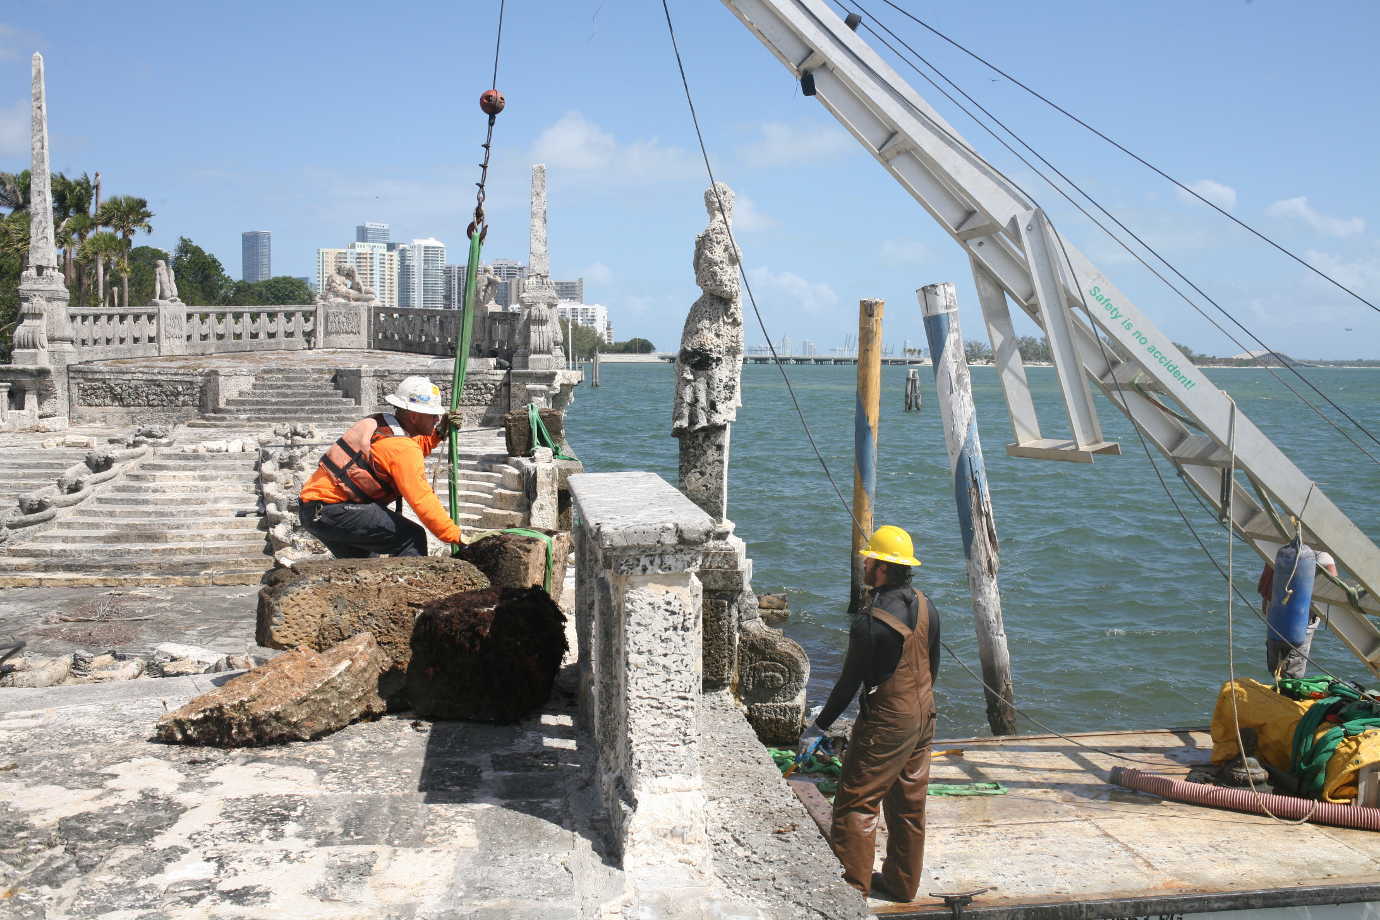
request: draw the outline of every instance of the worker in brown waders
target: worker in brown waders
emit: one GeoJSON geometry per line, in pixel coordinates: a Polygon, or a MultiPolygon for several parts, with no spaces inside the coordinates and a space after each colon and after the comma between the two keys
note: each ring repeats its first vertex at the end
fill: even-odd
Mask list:
{"type": "Polygon", "coordinates": [[[424,459],[448,433],[451,423],[438,388],[423,376],[407,376],[385,400],[398,411],[371,415],[354,424],[323,454],[318,467],[300,492],[300,520],[305,529],[318,538],[336,558],[361,558],[381,555],[408,556],[427,555],[426,530],[448,545],[461,542],[461,531],[442,506],[425,475],[424,459]],[[401,515],[402,499],[412,507],[425,529],[401,515]]]}
{"type": "Polygon", "coordinates": [[[866,609],[852,620],[843,672],[805,740],[825,732],[860,690],[860,710],[848,744],[833,809],[831,844],[844,869],[844,879],[863,894],[904,902],[915,899],[923,867],[926,800],[935,717],[933,686],[937,671],[940,629],[937,611],[925,595],[911,586],[912,567],[919,565],[910,536],[898,526],[879,527],[863,550],[865,584],[870,590],[866,609]],[[878,810],[884,814],[888,833],[887,853],[880,873],[873,873],[878,810]]]}

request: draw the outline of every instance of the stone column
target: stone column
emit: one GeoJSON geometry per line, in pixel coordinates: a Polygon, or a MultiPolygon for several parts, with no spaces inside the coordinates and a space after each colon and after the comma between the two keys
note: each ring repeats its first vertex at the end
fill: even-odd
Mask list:
{"type": "Polygon", "coordinates": [[[4,430],[6,426],[9,410],[9,396],[11,387],[11,383],[4,381],[0,381],[0,430],[4,430]]]}
{"type": "Polygon", "coordinates": [[[660,477],[645,472],[577,474],[569,478],[576,512],[577,578],[577,633],[580,645],[582,724],[593,732],[598,752],[599,789],[609,822],[613,845],[629,874],[679,865],[704,873],[709,865],[698,727],[702,669],[701,587],[696,574],[713,522],[660,477]]]}
{"type": "Polygon", "coordinates": [[[20,323],[14,334],[13,361],[14,365],[52,368],[54,396],[39,411],[53,428],[65,427],[69,412],[67,366],[75,360],[74,336],[68,313],[68,292],[57,262],[54,234],[43,57],[36,53],[32,59],[30,242],[27,266],[21,276],[19,287],[20,323]]]}
{"type": "Polygon", "coordinates": [[[564,367],[561,349],[562,338],[556,307],[559,299],[550,278],[545,165],[537,164],[532,167],[528,276],[523,280],[519,299],[522,309],[518,346],[513,366],[519,369],[556,369],[564,367]]]}

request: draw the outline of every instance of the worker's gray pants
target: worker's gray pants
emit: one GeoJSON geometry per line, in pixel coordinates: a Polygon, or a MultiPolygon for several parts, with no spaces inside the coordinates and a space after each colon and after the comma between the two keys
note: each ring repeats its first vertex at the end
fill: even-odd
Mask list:
{"type": "Polygon", "coordinates": [[[1300,644],[1296,646],[1286,641],[1273,638],[1267,638],[1267,667],[1272,677],[1278,670],[1279,676],[1287,678],[1301,678],[1305,676],[1313,638],[1319,621],[1314,619],[1309,625],[1304,638],[1300,644]]]}
{"type": "Polygon", "coordinates": [[[395,512],[375,503],[324,503],[303,503],[299,515],[302,525],[326,546],[336,558],[364,558],[382,555],[397,556],[415,556],[427,554],[426,529],[395,512]]]}

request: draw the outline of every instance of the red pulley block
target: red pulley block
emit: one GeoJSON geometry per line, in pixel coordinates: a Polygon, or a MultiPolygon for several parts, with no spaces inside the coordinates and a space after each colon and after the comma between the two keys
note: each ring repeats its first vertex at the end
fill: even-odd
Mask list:
{"type": "Polygon", "coordinates": [[[505,99],[502,93],[495,88],[485,91],[480,98],[480,105],[481,109],[484,113],[492,116],[500,113],[505,108],[505,99]]]}

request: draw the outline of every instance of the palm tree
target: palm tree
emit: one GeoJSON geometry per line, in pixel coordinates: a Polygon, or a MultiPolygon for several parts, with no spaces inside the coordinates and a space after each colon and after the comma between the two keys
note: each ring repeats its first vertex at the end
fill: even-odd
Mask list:
{"type": "Polygon", "coordinates": [[[30,189],[30,170],[25,170],[19,173],[6,173],[0,172],[0,207],[7,208],[13,213],[27,211],[29,205],[30,189]]]}
{"type": "Polygon", "coordinates": [[[81,302],[85,286],[85,277],[78,269],[80,250],[89,235],[100,226],[89,214],[79,212],[65,219],[57,229],[57,243],[63,246],[66,254],[64,263],[65,279],[69,287],[76,286],[77,301],[81,302]]]}
{"type": "Polygon", "coordinates": [[[108,231],[100,231],[92,234],[81,247],[77,255],[78,260],[83,263],[94,263],[98,270],[97,295],[97,304],[103,306],[105,301],[104,268],[106,264],[115,260],[124,252],[124,242],[115,234],[108,231]]]}
{"type": "MultiPolygon", "coordinates": [[[[97,213],[96,220],[101,224],[109,227],[118,234],[123,242],[123,251],[126,259],[131,248],[133,235],[140,230],[150,234],[152,229],[149,221],[155,214],[148,209],[147,199],[131,196],[115,196],[103,203],[97,213]]],[[[126,261],[126,270],[122,276],[122,301],[124,307],[128,308],[128,274],[126,261]]]]}
{"type": "Polygon", "coordinates": [[[94,195],[94,187],[91,179],[85,172],[79,178],[69,178],[60,172],[52,177],[52,192],[55,228],[61,245],[64,250],[63,266],[65,280],[69,287],[76,283],[76,263],[74,251],[92,228],[88,223],[94,195]]]}
{"type": "Polygon", "coordinates": [[[0,253],[16,256],[20,260],[21,266],[25,264],[30,242],[30,222],[25,214],[21,212],[14,212],[10,215],[0,219],[0,253]]]}

